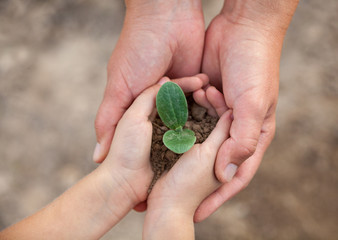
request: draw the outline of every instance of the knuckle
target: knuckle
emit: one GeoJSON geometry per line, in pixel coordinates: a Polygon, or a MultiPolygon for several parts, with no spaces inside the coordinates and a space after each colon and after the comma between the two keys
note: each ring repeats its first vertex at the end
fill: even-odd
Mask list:
{"type": "Polygon", "coordinates": [[[194,154],[195,158],[200,160],[204,158],[205,154],[204,156],[204,152],[202,146],[204,145],[200,144],[195,144],[189,151],[194,154]]]}
{"type": "Polygon", "coordinates": [[[238,155],[239,159],[240,159],[243,161],[253,155],[256,150],[258,142],[258,140],[257,139],[253,139],[247,138],[236,142],[238,155]]]}
{"type": "Polygon", "coordinates": [[[201,154],[201,146],[203,145],[199,144],[194,144],[190,151],[196,153],[199,157],[201,154]]]}
{"type": "Polygon", "coordinates": [[[271,136],[271,140],[275,137],[276,131],[276,123],[274,122],[271,126],[270,132],[271,136]]]}
{"type": "Polygon", "coordinates": [[[266,101],[264,99],[254,98],[256,99],[252,99],[247,103],[251,106],[249,106],[252,112],[256,114],[260,117],[261,117],[266,114],[267,110],[266,101]]]}
{"type": "Polygon", "coordinates": [[[251,117],[254,117],[258,119],[264,118],[268,110],[269,106],[269,102],[266,97],[258,98],[257,99],[256,95],[248,94],[249,95],[245,96],[245,108],[243,108],[241,109],[251,115],[251,117]]]}
{"type": "Polygon", "coordinates": [[[266,123],[263,124],[262,131],[266,137],[268,142],[271,143],[271,142],[275,136],[276,132],[276,122],[274,117],[270,119],[268,119],[267,118],[266,123]]]}

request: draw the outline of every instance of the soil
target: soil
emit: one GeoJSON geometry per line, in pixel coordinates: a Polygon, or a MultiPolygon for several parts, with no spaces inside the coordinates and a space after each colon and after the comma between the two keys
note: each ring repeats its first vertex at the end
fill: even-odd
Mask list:
{"type": "MultiPolygon", "coordinates": [[[[182,154],[177,154],[168,149],[163,143],[162,139],[164,134],[168,129],[157,115],[153,122],[153,133],[152,140],[151,159],[150,159],[154,173],[154,177],[151,185],[148,192],[150,192],[153,186],[163,173],[164,172],[170,170],[177,161],[182,154]]],[[[189,114],[188,119],[185,125],[185,127],[195,132],[196,138],[196,143],[202,143],[209,135],[214,128],[217,122],[218,118],[208,115],[206,109],[200,106],[193,101],[192,97],[188,97],[189,114]]]]}

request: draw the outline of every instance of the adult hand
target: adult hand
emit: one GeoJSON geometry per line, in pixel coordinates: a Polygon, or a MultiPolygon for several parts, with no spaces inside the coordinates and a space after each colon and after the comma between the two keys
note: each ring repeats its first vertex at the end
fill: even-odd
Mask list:
{"type": "Polygon", "coordinates": [[[279,65],[281,50],[284,36],[298,1],[292,0],[283,1],[279,0],[240,1],[232,0],[226,0],[221,13],[212,21],[207,31],[202,68],[202,71],[209,76],[211,84],[222,90],[227,107],[233,110],[233,120],[230,131],[230,138],[223,143],[218,153],[215,165],[215,172],[218,179],[224,184],[203,202],[196,211],[194,220],[198,222],[206,218],[225,202],[248,185],[256,171],[266,150],[273,138],[275,130],[275,112],[278,95],[279,65]]]}
{"type": "Polygon", "coordinates": [[[95,123],[96,134],[98,143],[95,149],[93,159],[97,162],[102,162],[105,158],[109,150],[116,126],[123,114],[135,98],[145,89],[155,83],[164,75],[174,78],[194,75],[200,72],[204,40],[204,22],[201,4],[200,0],[175,1],[173,0],[162,1],[156,0],[127,0],[126,3],[127,10],[124,25],[118,42],[108,64],[108,80],[103,100],[98,111],[95,123]]]}

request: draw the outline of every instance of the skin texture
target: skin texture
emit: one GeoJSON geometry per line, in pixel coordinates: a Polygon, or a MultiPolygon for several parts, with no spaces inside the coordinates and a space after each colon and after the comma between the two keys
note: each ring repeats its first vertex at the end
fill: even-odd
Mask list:
{"type": "MultiPolygon", "coordinates": [[[[195,215],[195,221],[201,221],[210,215],[221,205],[248,185],[258,168],[262,158],[274,135],[275,129],[275,113],[278,95],[279,62],[284,36],[299,0],[226,0],[220,14],[215,17],[205,34],[201,5],[200,1],[188,1],[126,0],[127,10],[125,22],[119,41],[108,65],[108,81],[103,101],[99,109],[95,125],[99,144],[94,153],[94,160],[101,163],[107,154],[117,123],[134,98],[144,89],[152,84],[164,75],[179,77],[193,75],[201,71],[210,77],[210,83],[223,93],[225,105],[221,104],[222,111],[229,109],[233,111],[233,120],[230,130],[230,138],[223,143],[218,153],[215,168],[215,173],[222,186],[202,202],[195,215]]],[[[208,99],[208,91],[217,90],[212,88],[194,93],[197,102],[209,109],[209,113],[216,115],[217,109],[210,108],[212,100],[208,99]]],[[[145,210],[147,204],[143,203],[135,207],[140,211],[145,210]]]]}
{"type": "MultiPolygon", "coordinates": [[[[133,103],[118,123],[109,153],[104,163],[47,206],[33,215],[11,226],[0,233],[0,239],[99,239],[125,216],[133,207],[147,198],[147,191],[153,177],[149,158],[152,133],[152,125],[151,120],[155,107],[155,98],[160,85],[156,84],[143,92],[133,103]]],[[[208,81],[204,74],[193,77],[174,80],[186,92],[192,92],[202,88],[208,81]]],[[[160,82],[168,81],[170,79],[164,78],[160,82]]]]}

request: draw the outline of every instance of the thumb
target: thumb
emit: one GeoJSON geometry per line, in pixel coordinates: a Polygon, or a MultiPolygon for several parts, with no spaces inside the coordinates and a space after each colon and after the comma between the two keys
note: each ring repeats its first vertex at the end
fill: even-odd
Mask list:
{"type": "Polygon", "coordinates": [[[109,79],[106,88],[102,103],[99,108],[95,121],[95,128],[97,139],[97,143],[94,151],[93,158],[94,162],[100,163],[104,160],[107,155],[109,151],[112,139],[114,135],[115,129],[118,122],[121,118],[131,103],[133,99],[132,94],[129,90],[124,81],[114,81],[113,79],[109,79]]]}
{"type": "Polygon", "coordinates": [[[247,159],[255,153],[256,149],[261,132],[262,127],[265,115],[266,115],[264,111],[261,111],[256,108],[235,109],[234,107],[233,114],[233,121],[230,130],[230,137],[223,143],[218,152],[215,167],[215,173],[219,181],[224,183],[226,182],[230,182],[236,173],[239,166],[247,159]]]}

